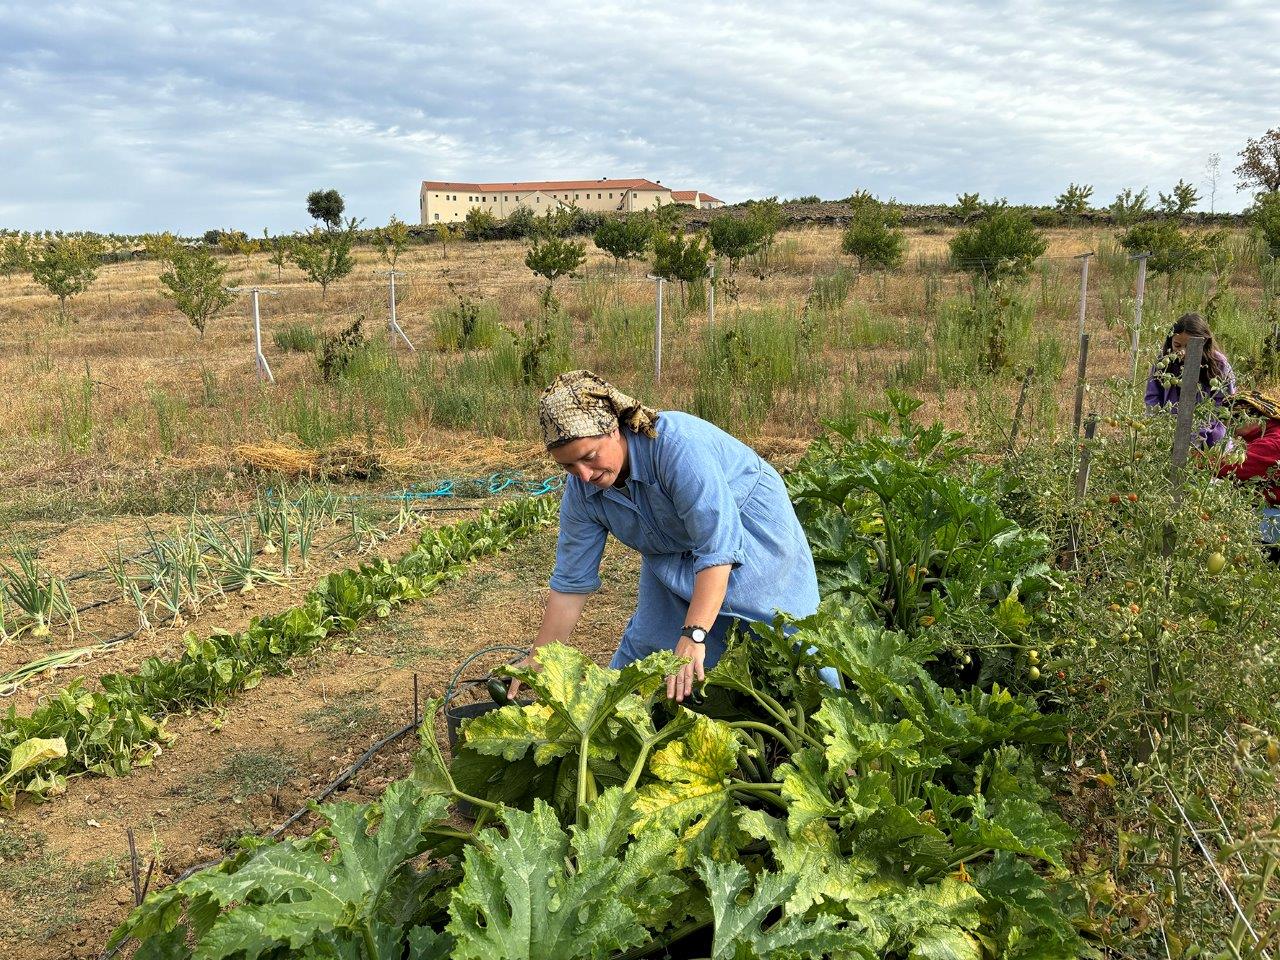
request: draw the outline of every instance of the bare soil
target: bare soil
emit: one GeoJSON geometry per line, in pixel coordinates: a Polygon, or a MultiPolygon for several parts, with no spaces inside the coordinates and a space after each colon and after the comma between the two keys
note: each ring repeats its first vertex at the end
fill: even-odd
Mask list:
{"type": "MultiPolygon", "coordinates": [[[[493,644],[527,645],[538,621],[554,550],[554,531],[540,531],[505,554],[481,561],[439,592],[296,664],[291,675],[269,678],[234,701],[224,713],[174,717],[169,727],[178,737],[151,765],[117,779],[85,777],[71,781],[66,795],[40,806],[23,802],[0,821],[0,945],[13,960],[96,957],[110,933],[133,906],[126,829],[134,828],[143,869],[156,858],[152,889],[173,879],[189,866],[220,857],[240,834],[267,832],[332,781],[366,749],[412,716],[414,674],[423,698],[442,694],[455,667],[473,652],[493,644]]],[[[590,602],[575,641],[600,662],[607,662],[633,606],[638,559],[612,542],[602,567],[603,589],[590,602]]],[[[335,798],[360,801],[376,798],[391,780],[408,774],[415,742],[407,736],[368,764],[335,798]]],[[[503,660],[496,656],[477,663],[478,672],[503,660]]],[[[297,829],[304,833],[314,823],[309,816],[297,829]]]]}

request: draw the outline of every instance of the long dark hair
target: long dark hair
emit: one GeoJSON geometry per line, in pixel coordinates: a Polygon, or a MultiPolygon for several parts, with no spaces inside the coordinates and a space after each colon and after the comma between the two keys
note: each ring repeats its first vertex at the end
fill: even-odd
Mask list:
{"type": "Polygon", "coordinates": [[[1162,349],[1162,357],[1169,358],[1165,371],[1172,376],[1181,376],[1182,368],[1182,359],[1174,354],[1173,338],[1180,333],[1204,339],[1203,351],[1199,377],[1202,390],[1209,391],[1211,382],[1223,376],[1224,355],[1219,351],[1209,326],[1199,313],[1186,313],[1174,323],[1162,349]]]}

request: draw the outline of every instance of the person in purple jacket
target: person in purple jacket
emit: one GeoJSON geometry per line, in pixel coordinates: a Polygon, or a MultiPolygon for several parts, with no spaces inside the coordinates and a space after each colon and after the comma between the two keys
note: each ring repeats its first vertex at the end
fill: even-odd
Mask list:
{"type": "MultiPolygon", "coordinates": [[[[1226,356],[1218,348],[1209,327],[1199,313],[1187,313],[1175,322],[1163,346],[1160,359],[1153,365],[1145,394],[1145,404],[1151,410],[1165,409],[1176,412],[1180,396],[1182,367],[1188,341],[1194,336],[1205,340],[1196,401],[1197,405],[1209,396],[1216,406],[1224,406],[1228,397],[1236,393],[1234,372],[1226,356]]],[[[1201,446],[1209,446],[1222,442],[1226,434],[1226,426],[1215,417],[1202,427],[1199,432],[1201,446]]]]}

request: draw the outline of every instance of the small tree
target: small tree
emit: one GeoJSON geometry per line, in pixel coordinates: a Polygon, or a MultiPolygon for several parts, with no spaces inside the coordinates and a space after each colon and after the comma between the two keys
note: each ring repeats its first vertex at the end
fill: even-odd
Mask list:
{"type": "Polygon", "coordinates": [[[219,238],[219,248],[229,256],[242,255],[248,258],[255,248],[255,244],[243,230],[229,229],[221,232],[219,238]]]}
{"type": "Polygon", "coordinates": [[[355,241],[355,233],[360,221],[350,217],[341,231],[317,227],[295,241],[290,251],[290,257],[309,279],[322,287],[322,300],[327,300],[327,289],[330,284],[349,275],[354,268],[355,262],[351,252],[355,241]]]}
{"type": "Polygon", "coordinates": [[[985,215],[979,223],[961,230],[950,242],[950,252],[955,266],[973,277],[975,284],[1008,280],[1018,281],[1024,279],[1035,260],[1045,253],[1047,242],[1026,213],[1010,208],[1004,200],[984,206],[985,215]]]}
{"type": "Polygon", "coordinates": [[[1108,208],[1114,223],[1120,226],[1127,226],[1141,220],[1150,210],[1148,199],[1148,191],[1145,187],[1136,193],[1131,188],[1126,188],[1119,194],[1108,208]]]}
{"type": "Polygon", "coordinates": [[[8,279],[14,272],[27,269],[30,256],[29,236],[15,232],[0,235],[0,269],[8,279]]]}
{"type": "Polygon", "coordinates": [[[844,253],[857,258],[859,269],[893,270],[900,266],[905,255],[906,239],[898,228],[901,221],[901,213],[895,208],[889,207],[876,200],[860,204],[842,236],[842,249],[844,253]]]}
{"type": "Polygon", "coordinates": [[[711,219],[708,233],[711,246],[717,256],[728,260],[731,273],[735,273],[741,260],[757,252],[763,243],[757,225],[748,217],[737,217],[728,213],[721,213],[711,219]]]}
{"type": "Polygon", "coordinates": [[[448,223],[437,223],[434,227],[435,232],[441,248],[442,254],[442,258],[447,260],[449,245],[457,240],[458,236],[448,223]]]}
{"type": "Polygon", "coordinates": [[[603,221],[592,236],[596,247],[611,255],[616,269],[623,260],[636,259],[643,257],[651,241],[653,234],[652,219],[642,214],[634,214],[629,216],[608,218],[603,221]]]}
{"type": "Polygon", "coordinates": [[[977,217],[982,210],[979,193],[959,193],[956,199],[955,212],[957,217],[962,225],[966,225],[977,217]]]}
{"type": "Polygon", "coordinates": [[[1065,191],[1056,198],[1055,209],[1068,218],[1076,218],[1087,211],[1093,192],[1093,185],[1079,185],[1072,182],[1065,191]]]}
{"type": "Polygon", "coordinates": [[[167,296],[203,338],[208,321],[233,302],[235,296],[224,287],[227,265],[218,262],[208,250],[202,247],[190,248],[176,246],[169,257],[169,267],[159,278],[167,296]]]}
{"type": "Polygon", "coordinates": [[[1158,204],[1161,212],[1168,216],[1176,217],[1185,214],[1194,208],[1201,198],[1194,186],[1180,179],[1169,194],[1158,192],[1158,204]]]}
{"type": "Polygon", "coordinates": [[[1273,191],[1259,195],[1254,205],[1248,213],[1250,222],[1257,234],[1267,246],[1273,258],[1280,258],[1280,192],[1273,191]]]}
{"type": "Polygon", "coordinates": [[[176,236],[168,231],[157,234],[147,234],[142,237],[142,246],[149,257],[161,263],[168,263],[173,259],[180,246],[176,236]]]}
{"type": "Polygon", "coordinates": [[[66,300],[87,290],[96,278],[101,261],[101,248],[97,239],[87,236],[59,236],[47,241],[33,252],[28,263],[32,278],[58,299],[60,319],[66,321],[66,300]]]}
{"type": "Polygon", "coordinates": [[[314,219],[321,222],[329,231],[335,232],[342,228],[345,202],[336,189],[312,191],[307,198],[307,212],[314,219]]]}
{"type": "Polygon", "coordinates": [[[409,243],[409,233],[408,226],[393,214],[388,224],[384,227],[379,227],[374,231],[373,244],[382,259],[394,271],[399,256],[403,253],[409,243]]]}
{"type": "Polygon", "coordinates": [[[282,275],[283,268],[289,260],[292,247],[292,239],[282,235],[271,236],[266,228],[264,228],[262,245],[268,252],[268,262],[277,267],[277,278],[279,279],[282,275]]]}
{"type": "Polygon", "coordinates": [[[1207,183],[1209,187],[1210,210],[1211,214],[1215,212],[1216,194],[1221,173],[1221,154],[1214,152],[1207,157],[1205,165],[1205,174],[1207,183]]]}
{"type": "Polygon", "coordinates": [[[667,280],[678,283],[682,304],[688,304],[688,288],[690,284],[700,283],[707,275],[712,250],[709,237],[704,234],[685,236],[679,233],[658,233],[654,240],[654,274],[667,280]]]}
{"type": "Polygon", "coordinates": [[[571,241],[566,237],[554,235],[541,235],[535,237],[525,257],[525,264],[533,272],[548,282],[542,298],[544,310],[549,310],[554,302],[554,283],[558,278],[570,274],[586,260],[585,243],[571,241]]]}
{"type": "Polygon", "coordinates": [[[1238,177],[1238,188],[1243,189],[1257,188],[1259,191],[1269,193],[1280,192],[1280,127],[1267,131],[1261,138],[1248,138],[1245,148],[1239,154],[1241,162],[1232,172],[1238,177]]]}

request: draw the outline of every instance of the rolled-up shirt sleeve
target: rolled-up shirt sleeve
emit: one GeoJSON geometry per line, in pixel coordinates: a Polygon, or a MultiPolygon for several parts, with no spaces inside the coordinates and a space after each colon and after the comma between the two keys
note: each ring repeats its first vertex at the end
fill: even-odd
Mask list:
{"type": "Polygon", "coordinates": [[[555,566],[549,585],[551,589],[561,593],[578,594],[593,593],[601,587],[599,569],[607,537],[607,529],[588,514],[582,492],[569,483],[561,500],[555,566]]]}
{"type": "Polygon", "coordinates": [[[667,443],[659,462],[662,484],[684,525],[693,549],[695,574],[705,569],[726,564],[736,568],[745,561],[744,534],[740,511],[722,467],[710,451],[694,443],[667,443]]]}

